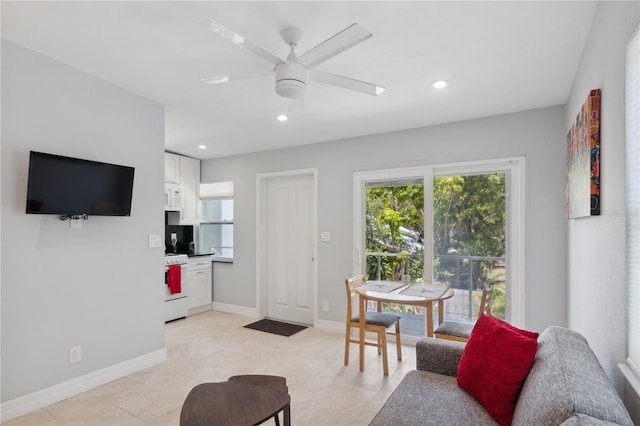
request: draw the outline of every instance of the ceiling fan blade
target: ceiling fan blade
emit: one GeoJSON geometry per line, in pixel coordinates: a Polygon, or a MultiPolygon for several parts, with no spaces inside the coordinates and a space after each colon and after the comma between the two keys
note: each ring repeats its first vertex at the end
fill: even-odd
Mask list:
{"type": "Polygon", "coordinates": [[[201,25],[218,35],[240,47],[250,51],[266,60],[274,65],[277,65],[285,62],[258,44],[238,33],[230,29],[220,22],[210,18],[209,20],[201,22],[201,25]]]}
{"type": "Polygon", "coordinates": [[[322,63],[348,49],[371,37],[374,35],[358,24],[355,23],[311,49],[299,57],[298,61],[307,67],[312,68],[322,63]]]}
{"type": "Polygon", "coordinates": [[[212,75],[207,76],[200,79],[202,83],[209,85],[223,84],[242,80],[246,80],[264,77],[267,76],[272,76],[272,71],[265,72],[264,70],[247,70],[244,72],[238,72],[231,76],[226,74],[212,75]]]}
{"type": "Polygon", "coordinates": [[[317,70],[310,70],[310,78],[315,81],[322,83],[336,86],[376,96],[380,95],[386,90],[384,87],[337,75],[317,70]]]}
{"type": "Polygon", "coordinates": [[[210,76],[199,79],[204,83],[209,85],[220,84],[221,84],[229,82],[230,78],[228,75],[218,75],[214,76],[210,76]]]}

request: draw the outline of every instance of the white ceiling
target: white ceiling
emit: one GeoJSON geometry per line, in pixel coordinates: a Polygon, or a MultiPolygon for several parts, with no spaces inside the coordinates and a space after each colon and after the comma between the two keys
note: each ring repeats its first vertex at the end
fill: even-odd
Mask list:
{"type": "Polygon", "coordinates": [[[566,1],[487,2],[383,1],[328,2],[288,1],[228,2],[146,1],[136,2],[19,2],[1,1],[1,33],[4,38],[47,55],[166,106],[166,150],[204,159],[439,124],[566,103],[596,7],[596,2],[566,1]],[[217,36],[199,24],[212,17],[284,59],[289,51],[279,31],[294,24],[305,32],[297,48],[301,54],[355,22],[372,32],[373,37],[320,65],[317,69],[385,86],[387,91],[376,97],[310,81],[302,110],[287,111],[290,102],[274,93],[273,65],[217,36]],[[201,77],[229,74],[233,81],[220,85],[204,85],[201,77]],[[430,84],[437,79],[449,79],[449,87],[437,91],[430,84]],[[275,119],[280,112],[289,112],[289,120],[283,124],[275,119]],[[208,150],[198,150],[198,144],[208,145],[208,150]]]}

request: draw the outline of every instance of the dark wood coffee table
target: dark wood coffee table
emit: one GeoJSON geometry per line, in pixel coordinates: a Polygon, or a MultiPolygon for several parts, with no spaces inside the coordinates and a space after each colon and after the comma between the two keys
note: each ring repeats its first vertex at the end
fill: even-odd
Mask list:
{"type": "Polygon", "coordinates": [[[285,377],[262,375],[231,376],[226,382],[200,384],[193,388],[188,395],[183,405],[180,418],[180,426],[239,425],[259,425],[273,416],[276,420],[279,425],[278,412],[283,411],[284,426],[290,426],[290,399],[285,377]]]}

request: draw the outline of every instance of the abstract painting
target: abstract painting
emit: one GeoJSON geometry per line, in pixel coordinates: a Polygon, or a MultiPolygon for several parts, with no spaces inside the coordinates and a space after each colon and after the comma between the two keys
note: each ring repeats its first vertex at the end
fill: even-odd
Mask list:
{"type": "Polygon", "coordinates": [[[567,136],[567,173],[566,196],[566,213],[568,218],[577,218],[600,214],[600,105],[601,93],[600,89],[593,89],[589,94],[567,136]]]}

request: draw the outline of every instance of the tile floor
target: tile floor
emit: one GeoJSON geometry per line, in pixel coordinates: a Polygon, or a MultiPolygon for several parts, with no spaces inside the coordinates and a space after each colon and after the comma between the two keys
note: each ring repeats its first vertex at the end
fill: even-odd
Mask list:
{"type": "MultiPolygon", "coordinates": [[[[166,342],[168,361],[2,424],[7,426],[46,425],[103,425],[107,426],[128,425],[178,425],[181,406],[190,389],[199,383],[224,381],[231,376],[241,374],[267,374],[285,376],[291,397],[291,416],[293,425],[365,425],[369,423],[405,374],[415,368],[415,347],[403,345],[403,361],[396,361],[394,342],[389,344],[389,377],[383,377],[381,358],[374,347],[366,347],[365,373],[358,370],[357,345],[352,344],[350,366],[343,366],[344,346],[344,335],[308,328],[290,337],[283,337],[242,327],[255,319],[237,315],[211,311],[166,325],[166,342]]],[[[264,424],[273,425],[275,421],[271,420],[264,424]]]]}

